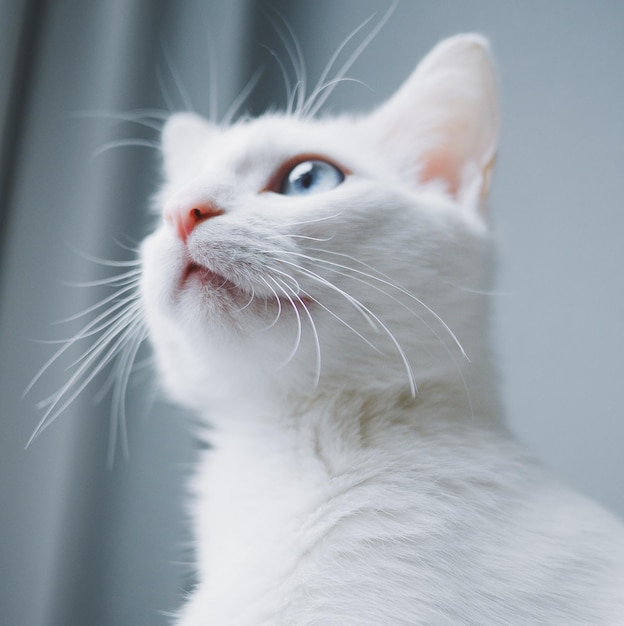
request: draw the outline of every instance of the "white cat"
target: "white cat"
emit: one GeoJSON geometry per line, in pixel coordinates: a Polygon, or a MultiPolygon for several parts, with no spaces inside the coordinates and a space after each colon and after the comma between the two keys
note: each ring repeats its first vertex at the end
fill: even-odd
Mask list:
{"type": "Polygon", "coordinates": [[[175,400],[198,411],[207,426],[202,434],[211,444],[193,482],[193,514],[199,582],[175,622],[180,626],[345,625],[624,625],[624,527],[609,514],[557,483],[511,438],[504,426],[488,344],[490,265],[490,238],[485,202],[498,136],[496,84],[485,40],[466,34],[438,44],[391,100],[367,116],[316,120],[301,114],[273,114],[221,129],[192,114],[173,115],[163,131],[166,182],[157,200],[164,219],[142,247],[144,307],[164,386],[175,400]]]}

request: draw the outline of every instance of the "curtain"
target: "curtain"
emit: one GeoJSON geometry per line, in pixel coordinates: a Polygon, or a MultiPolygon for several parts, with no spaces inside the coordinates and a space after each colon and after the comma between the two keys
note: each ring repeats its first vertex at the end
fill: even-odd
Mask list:
{"type": "MultiPolygon", "coordinates": [[[[60,345],[44,343],[74,334],[94,316],[53,324],[90,308],[113,292],[100,280],[120,270],[95,259],[127,262],[153,222],[148,206],[159,179],[158,127],[164,113],[188,108],[221,119],[240,94],[250,89],[240,111],[255,114],[285,103],[286,89],[278,56],[294,82],[297,61],[292,29],[303,51],[310,85],[319,77],[332,54],[361,23],[336,65],[338,69],[393,6],[386,0],[302,0],[265,3],[252,0],[105,0],[5,0],[0,6],[0,166],[0,579],[0,623],[14,626],[103,626],[167,624],[192,581],[192,549],[187,525],[185,484],[197,452],[188,416],[159,397],[147,354],[142,354],[123,403],[127,420],[114,429],[111,393],[100,394],[109,374],[103,371],[24,449],[44,411],[35,407],[72,377],[72,363],[88,349],[87,339],[64,352],[23,396],[32,379],[60,345]],[[80,288],[69,283],[97,283],[80,288]]],[[[623,188],[620,183],[624,134],[620,105],[623,99],[624,7],[616,3],[572,1],[501,3],[491,0],[451,1],[403,0],[348,73],[361,82],[339,85],[326,104],[329,111],[368,110],[398,87],[427,49],[444,36],[476,29],[491,38],[501,74],[504,133],[493,202],[501,262],[494,301],[494,345],[501,358],[512,428],[546,461],[578,487],[623,514],[624,494],[616,479],[623,470],[620,448],[624,427],[619,391],[624,362],[622,261],[623,188]]]]}

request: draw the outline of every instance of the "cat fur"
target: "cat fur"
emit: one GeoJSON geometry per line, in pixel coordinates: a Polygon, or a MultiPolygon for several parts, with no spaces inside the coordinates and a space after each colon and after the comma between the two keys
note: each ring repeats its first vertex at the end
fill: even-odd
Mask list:
{"type": "Polygon", "coordinates": [[[489,345],[492,238],[488,221],[487,190],[497,147],[499,119],[496,84],[487,42],[479,35],[461,35],[439,43],[389,101],[367,115],[313,119],[297,112],[244,119],[224,129],[187,112],[172,116],[162,133],[165,179],[155,203],[165,217],[142,246],[144,309],[163,384],[171,398],[201,415],[201,434],[212,446],[202,456],[190,491],[198,582],[175,620],[176,626],[589,625],[624,625],[624,528],[614,517],[558,482],[515,442],[505,427],[489,345]],[[320,155],[348,172],[345,181],[330,191],[302,196],[286,196],[266,188],[283,164],[299,155],[320,155]],[[208,203],[222,213],[199,223],[184,240],[166,218],[208,203]],[[191,262],[210,269],[210,279],[184,278],[191,262]]]}

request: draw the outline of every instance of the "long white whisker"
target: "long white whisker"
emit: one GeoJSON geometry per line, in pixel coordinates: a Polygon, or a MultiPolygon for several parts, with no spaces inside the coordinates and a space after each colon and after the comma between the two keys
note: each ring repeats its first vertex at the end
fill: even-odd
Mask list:
{"type": "Polygon", "coordinates": [[[302,323],[300,314],[294,301],[286,290],[286,286],[282,284],[277,278],[270,276],[267,278],[272,281],[283,294],[290,303],[296,316],[297,322],[297,333],[293,348],[291,350],[284,361],[278,365],[278,369],[285,367],[295,356],[299,348],[302,335],[302,323]]]}
{"type": "Polygon", "coordinates": [[[162,128],[162,123],[168,117],[168,113],[153,109],[139,109],[137,110],[124,112],[106,111],[79,111],[72,113],[70,117],[85,118],[106,119],[113,120],[120,123],[129,122],[134,123],[159,132],[162,128]],[[158,122],[149,121],[150,118],[158,120],[158,122]]]}
{"type": "Polygon", "coordinates": [[[285,225],[289,227],[308,224],[316,223],[336,218],[341,216],[344,212],[340,212],[335,214],[318,218],[311,220],[295,222],[289,222],[285,225]]]}
{"type": "Polygon", "coordinates": [[[286,114],[291,115],[293,111],[294,93],[291,88],[290,78],[289,77],[285,66],[277,53],[273,49],[268,46],[263,45],[262,47],[268,51],[271,56],[277,63],[281,73],[284,84],[286,95],[286,114]]]}
{"type": "MultiPolygon", "coordinates": [[[[328,270],[350,279],[355,280],[381,293],[394,301],[411,313],[417,317],[438,340],[449,356],[460,379],[466,394],[468,404],[471,415],[474,414],[472,399],[468,385],[462,370],[454,355],[447,344],[443,340],[436,330],[423,318],[393,295],[377,286],[357,277],[330,267],[328,270]]],[[[323,261],[323,259],[318,258],[307,255],[301,255],[309,260],[315,262],[323,261]]],[[[338,264],[332,264],[346,269],[350,271],[357,271],[353,268],[338,264]]],[[[395,288],[398,286],[392,282],[383,281],[383,283],[395,288]]],[[[359,262],[375,271],[377,271],[363,262],[359,262]]],[[[370,278],[375,278],[374,276],[360,272],[370,278]]],[[[411,296],[408,292],[401,288],[401,291],[411,296]]],[[[464,351],[462,351],[463,356],[469,361],[464,351]]],[[[420,300],[414,297],[419,304],[423,304],[420,300]]],[[[342,256],[348,256],[340,253],[336,253],[342,256]]],[[[439,316],[436,315],[436,319],[440,320],[439,316]]],[[[451,335],[457,342],[452,332],[451,335]]],[[[445,323],[444,327],[449,330],[445,323]]],[[[348,257],[355,261],[353,257],[348,257]]],[[[426,308],[433,313],[427,306],[426,308]]]]}
{"type": "MultiPolygon", "coordinates": [[[[449,334],[466,360],[470,360],[461,343],[455,334],[444,320],[430,307],[420,299],[389,277],[369,265],[350,256],[345,254],[322,249],[310,248],[312,250],[331,253],[344,257],[359,263],[380,275],[378,276],[341,264],[317,257],[308,257],[308,259],[317,262],[321,262],[327,265],[338,267],[372,279],[395,289],[402,293],[420,305],[430,313],[443,327],[449,334]]],[[[290,254],[307,257],[307,255],[290,251],[284,251],[290,254]]]]}
{"type": "Polygon", "coordinates": [[[117,433],[119,429],[122,451],[125,459],[129,459],[129,448],[126,422],[125,401],[127,388],[134,360],[142,343],[147,337],[147,329],[143,328],[143,332],[136,333],[124,347],[116,372],[116,383],[113,390],[112,407],[113,411],[109,441],[108,458],[107,462],[109,467],[113,467],[115,452],[115,445],[117,437],[117,433]]]}
{"type": "Polygon", "coordinates": [[[74,314],[54,323],[56,324],[63,324],[83,317],[120,297],[121,295],[130,291],[136,291],[137,281],[135,280],[125,286],[120,288],[112,294],[90,306],[84,310],[76,314],[74,314]]]}
{"type": "Polygon", "coordinates": [[[95,358],[99,357],[104,348],[100,352],[96,353],[82,365],[80,369],[72,375],[65,385],[57,393],[54,402],[49,406],[25,446],[29,447],[33,440],[43,432],[75,399],[84,389],[103,369],[117,353],[119,348],[136,330],[142,323],[142,319],[138,319],[125,329],[101,359],[89,373],[88,370],[95,358]],[[84,377],[73,393],[66,397],[66,395],[73,385],[84,377]]]}
{"type": "MultiPolygon", "coordinates": [[[[347,299],[351,298],[350,294],[345,292],[329,281],[326,278],[319,275],[306,268],[303,268],[295,263],[282,259],[281,262],[291,266],[300,271],[308,272],[317,279],[327,281],[327,284],[334,290],[338,291],[347,299]]],[[[369,324],[374,331],[378,332],[378,328],[371,317],[367,313],[366,311],[352,301],[353,305],[369,324]]]]}
{"type": "Polygon", "coordinates": [[[233,102],[226,113],[221,123],[221,124],[225,126],[229,125],[240,108],[248,98],[250,94],[256,86],[265,69],[259,67],[249,80],[238,96],[233,102]]]}
{"type": "Polygon", "coordinates": [[[74,367],[85,360],[102,345],[107,343],[109,338],[116,335],[120,330],[127,326],[128,322],[133,320],[133,319],[141,309],[140,303],[133,306],[130,306],[122,312],[110,326],[87,351],[67,367],[68,370],[74,367]]]}
{"type": "MultiPolygon", "coordinates": [[[[334,267],[328,267],[327,270],[344,277],[359,282],[391,299],[413,315],[430,330],[443,346],[444,344],[442,339],[435,329],[421,316],[393,295],[382,289],[379,286],[372,284],[368,281],[343,271],[334,267]]],[[[305,258],[313,262],[323,262],[323,259],[318,258],[307,255],[301,255],[305,258]]],[[[351,268],[337,264],[332,263],[331,266],[343,267],[350,271],[356,271],[351,268]]],[[[363,274],[368,277],[374,279],[375,277],[367,274],[363,274]]]]}
{"type": "Polygon", "coordinates": [[[307,86],[307,73],[302,48],[293,30],[288,22],[285,18],[278,10],[273,7],[273,12],[280,20],[284,28],[281,27],[269,14],[265,12],[267,18],[275,30],[285,49],[295,72],[296,82],[288,102],[288,111],[293,114],[300,110],[304,103],[307,86]]]}
{"type": "MultiPolygon", "coordinates": [[[[293,288],[297,294],[301,290],[300,286],[297,280],[292,276],[288,273],[277,269],[274,267],[270,270],[279,274],[289,281],[293,282],[292,290],[293,288]]],[[[279,261],[284,262],[284,259],[279,261]]]]}
{"type": "MultiPolygon", "coordinates": [[[[425,319],[394,296],[386,291],[377,286],[372,284],[365,280],[360,278],[330,267],[328,270],[350,279],[361,283],[377,291],[395,302],[412,314],[432,333],[449,356],[460,378],[465,391],[471,415],[473,415],[473,409],[472,398],[465,377],[459,364],[455,356],[439,334],[425,319]]],[[[306,257],[312,261],[320,261],[323,259],[318,259],[314,257],[306,257]]]]}
{"type": "Polygon", "coordinates": [[[291,239],[301,239],[314,241],[321,242],[326,242],[330,241],[335,237],[333,235],[327,238],[320,238],[303,235],[293,234],[276,234],[265,238],[269,240],[272,239],[278,239],[282,238],[291,239]]]}
{"type": "MultiPolygon", "coordinates": [[[[338,84],[347,83],[354,83],[365,87],[370,89],[369,85],[361,80],[350,77],[343,76],[332,80],[319,87],[315,94],[314,93],[315,97],[318,97],[325,92],[329,92],[329,95],[336,88],[338,84]]],[[[304,112],[303,114],[304,118],[309,118],[316,114],[319,111],[315,108],[311,114],[304,112]]]]}
{"type": "Polygon", "coordinates": [[[72,246],[69,248],[76,254],[85,260],[104,266],[111,267],[137,267],[141,265],[141,259],[133,259],[125,261],[119,261],[106,259],[92,255],[72,246]]]}
{"type": "Polygon", "coordinates": [[[90,281],[78,282],[64,282],[67,286],[84,288],[85,287],[91,287],[104,285],[112,287],[123,286],[132,283],[136,284],[141,273],[141,269],[135,269],[128,272],[100,279],[90,281]]]}
{"type": "Polygon", "coordinates": [[[302,111],[304,117],[306,116],[306,112],[312,107],[315,99],[318,95],[325,87],[326,80],[337,59],[349,42],[373,19],[374,15],[372,15],[361,24],[348,35],[338,47],[332,55],[326,65],[313,90],[307,99],[302,111]]]}
{"type": "Polygon", "coordinates": [[[326,306],[322,302],[307,291],[301,289],[301,293],[313,301],[319,306],[336,319],[344,325],[350,330],[357,336],[361,339],[375,351],[380,354],[383,353],[363,335],[342,318],[333,311],[326,306]]]}
{"type": "Polygon", "coordinates": [[[239,313],[243,311],[249,307],[254,300],[255,298],[255,290],[252,285],[251,290],[252,292],[248,302],[241,308],[239,309],[239,313]]]}
{"type": "Polygon", "coordinates": [[[133,294],[115,303],[97,316],[72,336],[62,340],[58,340],[52,343],[68,343],[72,345],[86,338],[94,336],[108,328],[125,315],[127,307],[138,301],[138,294],[133,294]]]}
{"type": "MultiPolygon", "coordinates": [[[[354,63],[387,22],[395,10],[398,5],[398,0],[395,1],[382,17],[378,24],[370,32],[347,60],[341,67],[335,76],[333,81],[338,81],[344,77],[354,63]]],[[[324,91],[312,106],[307,109],[306,114],[307,117],[313,117],[319,110],[333,92],[333,87],[324,91]]]]}
{"type": "MultiPolygon", "coordinates": [[[[317,360],[317,366],[315,378],[315,389],[319,385],[321,373],[321,351],[320,340],[314,320],[306,304],[298,294],[286,284],[283,286],[290,291],[295,299],[299,302],[306,314],[310,322],[312,331],[315,339],[316,356],[317,360]]],[[[293,304],[296,310],[296,305],[293,304]]]]}
{"type": "Polygon", "coordinates": [[[297,96],[293,112],[299,111],[303,105],[305,101],[307,86],[307,72],[302,48],[291,26],[282,15],[278,12],[290,36],[296,51],[298,62],[298,66],[294,66],[297,78],[297,82],[295,86],[293,94],[296,92],[297,96]]]}
{"type": "MultiPolygon", "coordinates": [[[[118,368],[114,366],[111,370],[105,381],[97,392],[93,396],[93,403],[96,405],[103,401],[105,397],[114,387],[117,381],[118,375],[118,368]]],[[[153,368],[154,362],[153,356],[144,358],[140,361],[134,361],[132,365],[132,374],[148,368],[153,368]]],[[[144,332],[144,337],[148,338],[148,332],[146,328],[144,332]]]]}
{"type": "Polygon", "coordinates": [[[217,54],[217,50],[212,37],[208,34],[206,41],[208,48],[207,58],[208,72],[209,98],[209,119],[213,124],[217,124],[218,118],[218,68],[219,66],[217,62],[218,58],[217,54]]]}
{"type": "Polygon", "coordinates": [[[158,65],[155,69],[156,77],[159,88],[166,106],[169,111],[173,113],[175,111],[179,109],[175,106],[163,75],[162,69],[158,65]]]}
{"type": "Polygon", "coordinates": [[[92,154],[92,158],[97,157],[110,150],[122,147],[144,147],[152,149],[159,150],[161,145],[158,142],[144,139],[120,139],[114,140],[105,143],[92,154]]]}
{"type": "Polygon", "coordinates": [[[63,346],[56,351],[37,372],[31,381],[27,386],[23,393],[23,397],[31,390],[34,385],[53,363],[64,353],[78,341],[94,334],[109,326],[122,316],[124,315],[124,311],[116,315],[98,328],[98,324],[112,313],[117,310],[128,305],[135,297],[129,297],[127,299],[114,304],[111,308],[99,315],[82,328],[78,333],[71,338],[63,341],[63,346]]]}
{"type": "MultiPolygon", "coordinates": [[[[87,351],[67,367],[67,371],[83,362],[95,352],[101,352],[108,342],[110,338],[118,335],[120,331],[127,327],[129,322],[133,321],[137,314],[139,307],[135,306],[130,310],[124,309],[118,313],[110,320],[100,326],[98,332],[107,329],[87,351]]],[[[38,407],[43,407],[48,405],[52,402],[56,396],[56,392],[48,398],[38,403],[38,407]]],[[[77,341],[83,338],[81,335],[77,340],[70,340],[68,347],[70,347],[77,341]]],[[[89,335],[95,334],[95,331],[91,331],[89,335]]]]}
{"type": "Polygon", "coordinates": [[[162,47],[166,63],[182,101],[184,108],[189,111],[194,111],[194,109],[191,98],[182,81],[180,71],[176,66],[170,54],[168,47],[164,41],[162,47]]]}
{"type": "Polygon", "coordinates": [[[273,294],[277,303],[278,307],[278,311],[273,322],[269,325],[261,329],[262,333],[263,332],[267,331],[276,325],[281,315],[282,311],[282,303],[280,298],[276,291],[271,286],[264,277],[260,276],[261,279],[267,286],[273,294]]]}
{"type": "Polygon", "coordinates": [[[386,333],[395,347],[407,371],[412,396],[416,396],[417,388],[411,366],[404,351],[395,336],[381,319],[360,301],[346,292],[342,290],[326,279],[308,269],[292,264],[296,268],[303,273],[332,289],[344,297],[359,310],[366,312],[386,333]]]}

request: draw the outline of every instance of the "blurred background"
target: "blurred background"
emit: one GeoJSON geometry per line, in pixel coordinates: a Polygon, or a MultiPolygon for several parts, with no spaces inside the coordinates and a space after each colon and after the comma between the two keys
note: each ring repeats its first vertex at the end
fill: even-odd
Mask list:
{"type": "MultiPolygon", "coordinates": [[[[260,66],[264,72],[241,109],[254,114],[285,103],[283,80],[271,50],[290,68],[279,10],[298,37],[313,84],[333,53],[355,28],[374,15],[341,55],[339,68],[390,8],[389,0],[144,0],[2,0],[0,7],[0,292],[0,623],[4,626],[134,626],[167,624],[189,584],[190,553],[185,510],[185,483],[196,452],[187,416],[158,398],[150,368],[139,368],[126,394],[128,455],[121,430],[114,434],[116,458],[110,462],[111,397],[95,402],[107,375],[99,376],[26,450],[25,446],[43,413],[35,405],[69,380],[71,362],[88,347],[88,341],[54,363],[24,398],[28,383],[59,346],[41,342],[67,337],[81,328],[81,320],[54,325],[113,293],[105,284],[82,289],[69,283],[96,281],[125,269],[104,266],[87,257],[127,261],[150,225],[148,201],[159,181],[159,152],[154,147],[162,114],[189,108],[221,119],[260,66]],[[137,117],[148,126],[122,119],[137,117]]],[[[336,88],[324,111],[368,110],[395,90],[437,40],[459,32],[479,31],[491,39],[501,79],[503,134],[492,198],[493,220],[499,246],[499,268],[494,297],[493,341],[500,358],[502,384],[512,430],[545,462],[576,488],[624,515],[624,409],[620,394],[624,385],[624,116],[624,4],[613,0],[517,0],[402,0],[382,30],[356,60],[348,75],[364,83],[346,83],[336,88]]]]}

